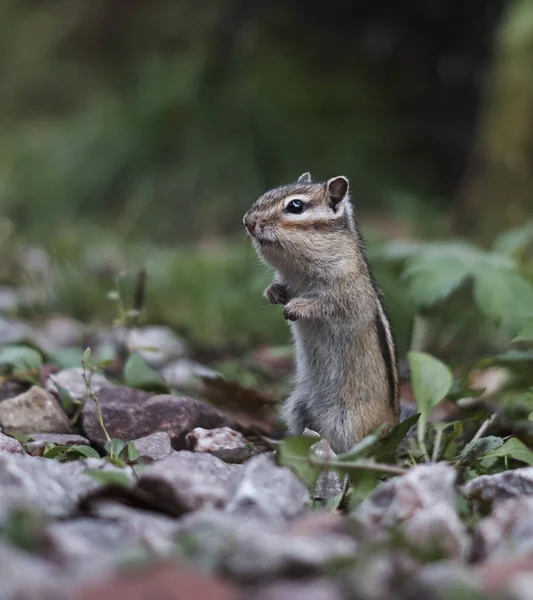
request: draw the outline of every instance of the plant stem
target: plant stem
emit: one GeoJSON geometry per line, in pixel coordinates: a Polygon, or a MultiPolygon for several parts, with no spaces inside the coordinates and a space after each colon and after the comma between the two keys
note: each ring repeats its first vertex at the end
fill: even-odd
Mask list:
{"type": "Polygon", "coordinates": [[[435,440],[432,457],[432,462],[435,463],[437,462],[440,449],[441,441],[442,441],[443,429],[439,428],[436,431],[436,435],[435,440]]]}
{"type": "Polygon", "coordinates": [[[490,417],[485,420],[478,430],[474,436],[471,441],[473,442],[476,441],[481,438],[496,418],[496,413],[493,413],[490,417]]]}
{"type": "Polygon", "coordinates": [[[99,423],[103,431],[109,446],[109,454],[110,458],[114,458],[114,452],[112,440],[105,426],[99,400],[92,388],[90,384],[89,380],[87,376],[87,368],[85,359],[82,359],[82,375],[90,396],[94,401],[96,405],[99,423]]]}
{"type": "Polygon", "coordinates": [[[328,461],[325,463],[320,462],[310,458],[309,461],[312,466],[332,468],[333,469],[356,469],[366,471],[371,471],[380,472],[393,475],[402,475],[408,472],[407,470],[397,466],[378,463],[366,460],[361,460],[354,462],[346,462],[335,460],[328,461]]]}

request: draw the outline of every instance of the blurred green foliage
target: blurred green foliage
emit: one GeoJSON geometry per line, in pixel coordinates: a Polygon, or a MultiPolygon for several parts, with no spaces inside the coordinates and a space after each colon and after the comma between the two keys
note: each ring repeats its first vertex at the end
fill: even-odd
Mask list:
{"type": "Polygon", "coordinates": [[[84,219],[95,220],[123,236],[150,237],[179,243],[238,230],[243,212],[266,187],[293,180],[306,169],[322,179],[343,172],[350,176],[363,205],[382,203],[403,189],[426,190],[432,176],[424,166],[398,161],[403,123],[394,113],[394,101],[386,82],[353,49],[353,42],[330,28],[321,32],[325,40],[319,49],[312,41],[319,32],[310,25],[304,37],[288,35],[298,10],[278,3],[251,16],[241,2],[226,3],[159,0],[155,3],[73,0],[68,3],[55,0],[39,4],[7,0],[0,9],[3,82],[0,97],[0,207],[22,230],[49,241],[64,225],[84,219]]]}

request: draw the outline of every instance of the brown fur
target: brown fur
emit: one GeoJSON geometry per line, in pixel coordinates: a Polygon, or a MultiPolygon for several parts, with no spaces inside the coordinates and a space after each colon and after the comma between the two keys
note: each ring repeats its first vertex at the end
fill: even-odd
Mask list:
{"type": "Polygon", "coordinates": [[[323,183],[310,183],[310,177],[302,176],[298,183],[276,188],[261,196],[246,214],[244,220],[260,257],[276,269],[274,281],[264,293],[271,303],[285,304],[284,317],[290,321],[297,352],[297,387],[286,403],[285,415],[291,433],[301,433],[305,427],[316,430],[327,438],[335,451],[345,451],[379,425],[393,426],[399,419],[398,380],[394,339],[377,288],[367,263],[361,236],[353,217],[346,178],[338,177],[323,183]],[[292,197],[303,200],[307,209],[300,215],[288,213],[286,206],[292,197]]]}

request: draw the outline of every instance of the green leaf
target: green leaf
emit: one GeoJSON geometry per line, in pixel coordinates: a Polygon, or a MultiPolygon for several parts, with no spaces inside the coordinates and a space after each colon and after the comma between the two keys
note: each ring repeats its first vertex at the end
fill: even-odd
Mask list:
{"type": "Polygon", "coordinates": [[[407,280],[410,293],[417,304],[421,306],[430,306],[447,297],[468,277],[469,273],[468,267],[458,257],[439,257],[428,261],[426,257],[420,256],[411,260],[403,274],[407,280]]]}
{"type": "Polygon", "coordinates": [[[381,476],[379,473],[370,471],[360,471],[354,479],[350,492],[349,505],[349,511],[351,512],[356,509],[359,504],[364,501],[381,481],[381,476]]]}
{"type": "Polygon", "coordinates": [[[23,375],[30,371],[39,371],[43,363],[42,358],[40,353],[34,349],[27,346],[15,345],[10,346],[6,346],[0,350],[0,365],[6,365],[10,367],[11,371],[14,375],[23,375]]]}
{"type": "Polygon", "coordinates": [[[136,353],[132,353],[129,357],[124,367],[124,376],[125,384],[130,387],[151,391],[165,392],[169,392],[169,388],[160,375],[153,369],[136,353]]]}
{"type": "Polygon", "coordinates": [[[369,434],[357,443],[347,452],[337,456],[337,461],[352,461],[364,455],[368,455],[368,450],[374,446],[380,439],[383,428],[379,428],[376,432],[369,434]]]}
{"type": "Polygon", "coordinates": [[[106,462],[107,461],[111,464],[117,467],[122,468],[126,467],[127,465],[125,461],[120,458],[116,456],[110,457],[112,456],[109,456],[105,457],[106,462]]]}
{"type": "Polygon", "coordinates": [[[91,356],[91,349],[92,348],[88,347],[84,350],[82,357],[82,361],[86,363],[87,363],[89,359],[91,356]]]}
{"type": "Polygon", "coordinates": [[[74,407],[76,403],[72,398],[70,393],[67,389],[60,385],[54,379],[54,384],[57,390],[57,393],[63,409],[68,416],[74,411],[74,407]]]}
{"type": "Polygon", "coordinates": [[[533,220],[524,225],[508,230],[499,235],[494,242],[492,247],[496,252],[510,256],[520,253],[533,243],[533,220]]]}
{"type": "Polygon", "coordinates": [[[466,444],[459,456],[460,461],[464,459],[470,455],[475,454],[479,457],[488,453],[502,446],[504,442],[502,438],[495,436],[486,436],[470,442],[466,444]]]}
{"type": "Polygon", "coordinates": [[[524,324],[522,328],[518,334],[513,340],[513,342],[523,342],[521,341],[533,342],[533,315],[528,315],[524,324]]]}
{"type": "Polygon", "coordinates": [[[373,456],[377,462],[393,462],[396,458],[396,452],[398,445],[402,442],[409,431],[418,421],[420,417],[420,412],[403,420],[391,430],[387,436],[382,439],[373,456]]]}
{"type": "Polygon", "coordinates": [[[74,445],[67,448],[67,456],[72,455],[77,455],[81,457],[90,458],[100,458],[99,453],[93,448],[89,446],[85,445],[74,445]]]}
{"type": "MultiPolygon", "coordinates": [[[[464,471],[475,463],[479,468],[479,461],[486,458],[489,453],[501,447],[504,443],[501,438],[494,436],[488,436],[470,442],[464,447],[458,458],[457,466],[460,470],[464,471]]],[[[473,470],[477,470],[475,466],[473,470]]]]}
{"type": "Polygon", "coordinates": [[[46,445],[46,449],[43,453],[43,458],[54,459],[63,459],[66,457],[66,453],[70,446],[60,445],[56,445],[52,443],[46,445]]]}
{"type": "Polygon", "coordinates": [[[291,468],[302,482],[307,486],[310,491],[314,490],[316,483],[321,472],[321,467],[312,465],[309,458],[310,448],[315,444],[320,441],[320,438],[312,436],[287,436],[276,447],[277,458],[280,464],[291,468]]]}
{"type": "Polygon", "coordinates": [[[112,470],[99,470],[87,469],[84,473],[99,483],[106,484],[128,486],[130,485],[130,480],[128,476],[124,473],[118,471],[112,470]]]}
{"type": "Polygon", "coordinates": [[[444,399],[451,388],[453,381],[452,373],[446,365],[429,354],[421,352],[409,351],[408,358],[411,373],[412,385],[415,398],[420,414],[418,422],[418,436],[419,442],[424,448],[424,441],[429,413],[434,406],[444,399]]]}
{"type": "Polygon", "coordinates": [[[112,438],[111,443],[111,447],[109,442],[105,442],[104,447],[108,454],[117,457],[119,457],[121,453],[125,447],[127,443],[120,439],[116,438],[112,438]]]}
{"type": "Polygon", "coordinates": [[[510,331],[516,333],[523,326],[527,315],[531,313],[533,305],[533,285],[528,281],[519,275],[510,271],[491,269],[477,269],[475,276],[474,294],[476,302],[482,312],[490,317],[499,324],[500,323],[510,331]]]}
{"type": "Polygon", "coordinates": [[[49,353],[48,356],[49,361],[57,365],[62,369],[66,369],[79,367],[82,361],[84,354],[80,348],[74,347],[70,347],[68,348],[61,348],[49,353]]]}
{"type": "Polygon", "coordinates": [[[124,447],[119,454],[119,458],[124,460],[128,462],[132,462],[136,460],[140,457],[140,454],[134,445],[133,441],[129,441],[124,447]]]}
{"type": "Polygon", "coordinates": [[[533,466],[533,452],[522,442],[516,438],[512,438],[508,440],[501,446],[484,455],[483,459],[495,457],[508,457],[526,463],[531,466],[533,466]]]}

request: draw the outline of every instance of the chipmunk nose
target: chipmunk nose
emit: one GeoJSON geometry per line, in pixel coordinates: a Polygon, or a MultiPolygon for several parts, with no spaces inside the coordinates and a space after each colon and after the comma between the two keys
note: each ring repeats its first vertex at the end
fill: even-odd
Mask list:
{"type": "Polygon", "coordinates": [[[246,213],[243,219],[243,222],[250,234],[253,234],[255,230],[257,223],[257,218],[256,216],[249,213],[246,213]]]}

